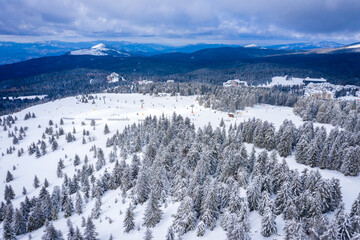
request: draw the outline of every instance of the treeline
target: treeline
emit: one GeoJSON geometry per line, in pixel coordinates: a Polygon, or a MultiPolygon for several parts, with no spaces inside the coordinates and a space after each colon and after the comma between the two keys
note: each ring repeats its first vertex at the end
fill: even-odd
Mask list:
{"type": "Polygon", "coordinates": [[[279,87],[269,88],[247,87],[231,87],[225,88],[221,87],[217,88],[214,94],[206,94],[200,97],[199,104],[205,107],[209,107],[223,111],[230,112],[234,112],[237,110],[242,110],[246,107],[252,107],[257,104],[266,104],[292,107],[298,100],[303,92],[301,88],[295,87],[279,87]]]}
{"type": "Polygon", "coordinates": [[[295,155],[295,160],[300,163],[313,167],[318,167],[322,169],[327,169],[339,171],[348,176],[357,176],[360,172],[360,134],[347,131],[341,131],[338,129],[332,129],[328,135],[324,127],[314,127],[312,122],[306,122],[297,129],[291,121],[285,120],[277,132],[274,126],[266,121],[256,119],[252,119],[239,124],[236,137],[241,139],[242,142],[253,143],[256,147],[264,148],[270,151],[276,149],[281,157],[288,157],[296,148],[295,155]]]}
{"type": "Polygon", "coordinates": [[[333,99],[319,99],[308,97],[301,97],[297,102],[294,107],[294,112],[298,115],[302,117],[306,121],[316,121],[320,123],[333,124],[331,125],[342,127],[349,131],[356,133],[360,131],[360,105],[355,101],[344,101],[333,99]]]}

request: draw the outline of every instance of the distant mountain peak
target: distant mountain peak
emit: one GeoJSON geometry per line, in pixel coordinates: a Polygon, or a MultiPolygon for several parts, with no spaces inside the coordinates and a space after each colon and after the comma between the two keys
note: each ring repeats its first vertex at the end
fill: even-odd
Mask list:
{"type": "Polygon", "coordinates": [[[100,43],[96,45],[91,47],[93,49],[106,49],[106,48],[105,44],[101,43],[100,43]]]}
{"type": "Polygon", "coordinates": [[[360,42],[356,42],[358,43],[354,43],[349,45],[344,46],[344,48],[351,49],[356,48],[360,48],[360,42]]]}
{"type": "Polygon", "coordinates": [[[259,47],[255,44],[251,44],[244,46],[246,48],[250,48],[259,47]]]}
{"type": "Polygon", "coordinates": [[[129,57],[131,56],[129,53],[121,51],[119,51],[111,47],[107,47],[105,44],[101,43],[98,43],[100,44],[95,45],[90,48],[86,49],[82,49],[71,51],[67,54],[70,55],[83,55],[102,56],[108,56],[125,57],[129,57]]]}

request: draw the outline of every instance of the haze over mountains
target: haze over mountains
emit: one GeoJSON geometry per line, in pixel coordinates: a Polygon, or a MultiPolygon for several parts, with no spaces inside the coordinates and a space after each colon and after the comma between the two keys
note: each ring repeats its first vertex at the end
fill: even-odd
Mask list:
{"type": "MultiPolygon", "coordinates": [[[[99,44],[103,44],[115,50],[138,55],[150,56],[162,53],[177,52],[189,53],[209,48],[230,47],[238,47],[241,45],[211,44],[202,43],[180,46],[173,46],[161,44],[128,42],[124,41],[119,42],[109,41],[70,42],[56,41],[44,41],[42,42],[27,43],[5,42],[0,42],[0,64],[6,64],[13,63],[40,57],[61,55],[71,51],[75,51],[83,49],[88,49],[99,44]]],[[[253,44],[247,44],[253,46],[274,49],[303,50],[329,48],[338,48],[344,46],[343,44],[329,41],[324,41],[320,42],[296,43],[267,46],[257,46],[253,44]]]]}

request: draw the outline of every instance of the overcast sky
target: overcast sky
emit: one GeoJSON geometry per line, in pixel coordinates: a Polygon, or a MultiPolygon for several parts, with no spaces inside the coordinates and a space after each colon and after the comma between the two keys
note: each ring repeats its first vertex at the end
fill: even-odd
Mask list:
{"type": "Polygon", "coordinates": [[[0,41],[64,40],[71,41],[94,40],[131,40],[141,42],[193,43],[200,42],[239,43],[254,43],[258,44],[330,40],[346,43],[360,41],[360,0],[354,0],[100,0],[0,0],[0,41]]]}

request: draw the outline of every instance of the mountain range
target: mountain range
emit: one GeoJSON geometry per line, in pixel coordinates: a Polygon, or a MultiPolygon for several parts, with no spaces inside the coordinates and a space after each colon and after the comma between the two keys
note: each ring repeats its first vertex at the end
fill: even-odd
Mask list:
{"type": "MultiPolygon", "coordinates": [[[[239,47],[239,45],[211,44],[200,43],[182,46],[173,46],[161,44],[145,43],[139,43],[123,41],[100,41],[78,42],[48,41],[44,41],[42,42],[27,43],[5,42],[0,42],[0,65],[19,62],[40,57],[63,55],[73,51],[88,49],[99,44],[102,44],[116,51],[136,55],[150,56],[165,53],[177,52],[188,53],[210,48],[231,47],[239,47]]],[[[338,48],[345,45],[329,41],[324,41],[322,42],[300,43],[266,46],[257,46],[254,44],[245,45],[249,47],[288,50],[302,50],[332,48],[338,48]]]]}

